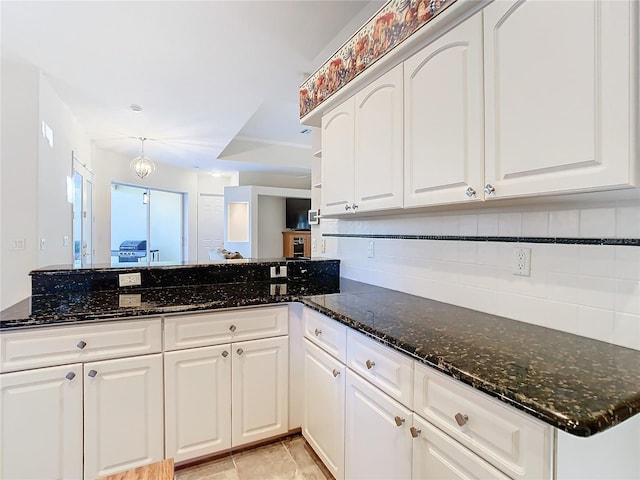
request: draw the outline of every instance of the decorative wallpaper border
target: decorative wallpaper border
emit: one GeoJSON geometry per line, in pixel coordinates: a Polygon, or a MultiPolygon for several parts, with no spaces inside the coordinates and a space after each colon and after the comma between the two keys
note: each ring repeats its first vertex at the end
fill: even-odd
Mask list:
{"type": "Polygon", "coordinates": [[[427,235],[359,234],[333,233],[323,233],[322,237],[349,238],[390,239],[427,240],[462,241],[488,242],[527,243],[550,244],[600,245],[621,246],[633,246],[640,247],[640,238],[588,238],[566,237],[520,237],[498,236],[449,236],[427,235]]]}
{"type": "Polygon", "coordinates": [[[337,91],[348,83],[435,17],[456,0],[389,0],[377,13],[374,17],[359,30],[323,65],[300,86],[300,118],[304,117],[337,91]]]}

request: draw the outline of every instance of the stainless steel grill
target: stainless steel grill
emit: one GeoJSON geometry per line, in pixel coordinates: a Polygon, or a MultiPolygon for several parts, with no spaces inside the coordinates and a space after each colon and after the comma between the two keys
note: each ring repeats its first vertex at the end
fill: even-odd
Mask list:
{"type": "Polygon", "coordinates": [[[138,262],[138,258],[145,258],[147,255],[147,244],[146,240],[128,240],[121,243],[119,247],[118,254],[119,262],[138,262]]]}

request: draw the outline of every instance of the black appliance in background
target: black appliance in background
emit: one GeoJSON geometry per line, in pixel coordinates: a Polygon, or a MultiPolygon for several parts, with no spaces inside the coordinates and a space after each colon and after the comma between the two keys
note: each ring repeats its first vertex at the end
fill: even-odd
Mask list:
{"type": "Polygon", "coordinates": [[[138,259],[146,257],[147,253],[147,244],[146,240],[128,240],[121,243],[119,247],[118,255],[118,259],[120,263],[129,262],[138,262],[138,259]]]}
{"type": "Polygon", "coordinates": [[[311,199],[295,198],[285,198],[286,208],[286,228],[290,230],[310,230],[310,225],[308,219],[308,212],[311,208],[311,199]]]}

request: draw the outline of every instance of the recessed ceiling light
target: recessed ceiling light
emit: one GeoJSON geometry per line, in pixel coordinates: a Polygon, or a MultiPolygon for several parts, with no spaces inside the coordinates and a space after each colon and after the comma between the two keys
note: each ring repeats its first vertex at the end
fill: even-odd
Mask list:
{"type": "Polygon", "coordinates": [[[221,173],[217,172],[211,172],[211,176],[216,177],[221,177],[222,175],[221,173]]]}
{"type": "Polygon", "coordinates": [[[137,113],[142,111],[142,107],[136,104],[131,104],[129,108],[130,108],[130,110],[137,113]]]}

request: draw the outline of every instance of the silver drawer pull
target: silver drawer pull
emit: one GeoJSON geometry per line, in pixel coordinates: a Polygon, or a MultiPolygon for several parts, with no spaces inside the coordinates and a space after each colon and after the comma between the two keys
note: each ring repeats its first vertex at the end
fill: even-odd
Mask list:
{"type": "Polygon", "coordinates": [[[374,365],[375,367],[375,362],[370,360],[368,360],[365,362],[367,369],[371,369],[374,365]]]}
{"type": "Polygon", "coordinates": [[[421,433],[421,429],[416,429],[413,425],[411,428],[410,426],[410,431],[411,435],[413,438],[417,438],[421,433]]]}
{"type": "Polygon", "coordinates": [[[322,331],[316,328],[314,331],[315,336],[319,336],[322,332],[322,331]]]}
{"type": "Polygon", "coordinates": [[[93,378],[94,377],[96,376],[98,372],[97,371],[92,369],[88,372],[88,376],[93,378]]]}
{"type": "Polygon", "coordinates": [[[87,343],[84,341],[79,341],[76,346],[80,349],[84,349],[86,347],[87,343]]]}
{"type": "Polygon", "coordinates": [[[394,419],[395,423],[397,426],[401,426],[405,421],[405,419],[399,416],[395,416],[394,419]]]}
{"type": "Polygon", "coordinates": [[[341,372],[339,370],[335,369],[333,369],[332,373],[334,377],[335,377],[339,376],[341,372]]]}
{"type": "Polygon", "coordinates": [[[75,378],[76,374],[74,372],[70,372],[66,374],[65,378],[69,380],[73,380],[75,378]]]}
{"type": "Polygon", "coordinates": [[[238,348],[237,350],[237,354],[240,355],[242,355],[244,351],[243,350],[242,348],[238,348]]]}
{"type": "Polygon", "coordinates": [[[229,355],[228,351],[224,350],[226,351],[223,351],[221,355],[223,355],[221,356],[225,358],[229,355]]]}
{"type": "Polygon", "coordinates": [[[237,328],[236,326],[232,324],[229,328],[229,329],[231,332],[235,332],[237,328]]]}
{"type": "Polygon", "coordinates": [[[464,426],[468,421],[469,419],[467,415],[465,414],[457,413],[454,417],[457,423],[460,427],[464,426]]]}

